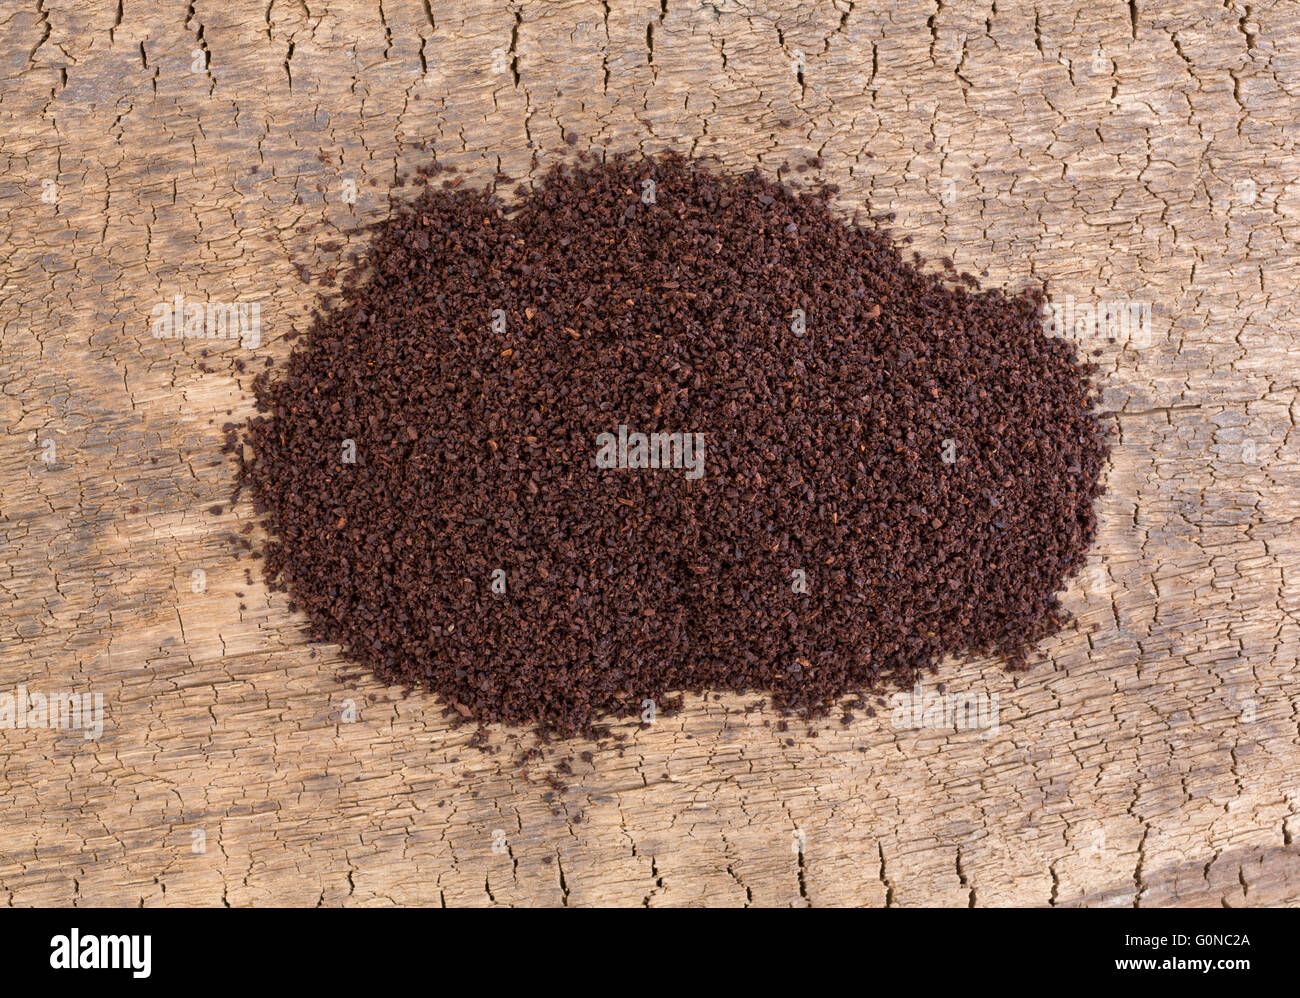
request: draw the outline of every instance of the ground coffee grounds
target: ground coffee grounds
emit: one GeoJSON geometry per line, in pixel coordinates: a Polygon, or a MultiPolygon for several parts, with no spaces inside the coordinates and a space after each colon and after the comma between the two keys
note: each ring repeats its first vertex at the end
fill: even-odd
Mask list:
{"type": "Polygon", "coordinates": [[[423,190],[378,227],[367,259],[320,314],[278,380],[256,380],[260,414],[247,427],[248,460],[241,473],[270,532],[264,569],[272,586],[290,589],[315,631],[386,680],[433,689],[463,716],[578,733],[602,715],[632,713],[674,691],[765,689],[781,708],[820,711],[843,693],[878,689],[887,678],[908,684],[945,654],[993,652],[1018,665],[1029,645],[1066,622],[1056,594],[1084,558],[1096,528],[1093,507],[1109,442],[1094,413],[1089,374],[1069,343],[1043,334],[1040,294],[978,291],[970,275],[925,272],[905,261],[882,229],[841,223],[828,208],[833,189],[797,193],[753,175],[725,176],[680,158],[620,159],[558,167],[509,210],[492,194],[426,173],[423,190]]]}

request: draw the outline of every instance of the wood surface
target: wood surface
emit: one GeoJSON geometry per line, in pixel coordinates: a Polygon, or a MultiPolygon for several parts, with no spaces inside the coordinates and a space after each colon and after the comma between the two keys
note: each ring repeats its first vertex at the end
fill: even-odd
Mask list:
{"type": "Polygon", "coordinates": [[[493,2],[457,0],[17,0],[0,8],[0,691],[102,692],[104,731],[0,729],[0,902],[16,905],[1276,905],[1300,902],[1300,692],[1299,388],[1300,272],[1300,7],[1293,3],[1029,2],[493,2]],[[251,415],[250,380],[304,328],[328,271],[365,243],[356,226],[384,217],[395,179],[436,158],[486,184],[499,172],[525,182],[576,151],[675,149],[799,181],[835,182],[842,211],[895,212],[894,232],[931,261],[946,255],[993,286],[1044,285],[1051,300],[1150,302],[1150,342],[1091,340],[1117,435],[1094,560],[1065,597],[1080,626],[1043,643],[1030,671],[1011,674],[991,660],[947,663],[947,689],[999,695],[998,730],[897,729],[890,711],[781,726],[758,696],[689,697],[677,715],[615,728],[624,740],[543,745],[544,758],[520,761],[531,734],[493,729],[486,754],[435,698],[388,689],[305,637],[303,621],[230,541],[255,520],[247,500],[230,507],[233,467],[220,427],[251,415]],[[260,302],[262,343],[155,339],[150,311],[178,293],[195,302],[260,302]]]}

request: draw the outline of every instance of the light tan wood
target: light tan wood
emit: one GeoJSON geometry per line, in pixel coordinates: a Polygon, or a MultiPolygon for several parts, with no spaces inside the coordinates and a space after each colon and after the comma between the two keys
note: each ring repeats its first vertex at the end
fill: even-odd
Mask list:
{"type": "Polygon", "coordinates": [[[102,692],[104,732],[0,729],[0,897],[13,905],[390,905],[1264,905],[1300,900],[1298,689],[1300,558],[1297,439],[1300,11],[1294,4],[1139,3],[1038,3],[601,3],[369,0],[143,2],[33,1],[0,10],[0,426],[0,691],[102,692]],[[751,697],[688,698],[686,711],[601,746],[550,744],[545,762],[518,763],[527,733],[494,731],[500,753],[482,755],[432,698],[387,689],[304,637],[302,623],[227,541],[254,518],[246,500],[231,509],[232,462],[220,453],[222,424],[250,415],[249,381],[312,310],[319,274],[365,242],[353,227],[383,217],[392,180],[435,156],[486,183],[497,170],[528,181],[558,157],[591,147],[651,151],[671,148],[769,172],[819,156],[844,210],[895,211],[895,233],[1004,287],[1044,282],[1052,299],[1150,301],[1151,344],[1094,342],[1118,436],[1094,564],[1067,596],[1082,626],[1044,643],[1035,668],[1012,676],[989,661],[950,664],[948,690],[999,695],[997,732],[894,728],[890,711],[781,730],[751,697]],[[262,303],[262,345],[154,339],[150,309],[178,293],[193,301],[262,303]],[[570,755],[574,772],[557,792],[545,780],[570,755]]]}

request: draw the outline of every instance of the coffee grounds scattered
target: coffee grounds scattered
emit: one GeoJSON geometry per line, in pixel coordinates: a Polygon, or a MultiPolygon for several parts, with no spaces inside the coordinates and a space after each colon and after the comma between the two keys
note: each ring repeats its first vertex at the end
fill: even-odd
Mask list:
{"type": "Polygon", "coordinates": [[[259,414],[247,427],[248,460],[240,473],[269,529],[265,575],[309,614],[313,632],[390,682],[436,691],[463,718],[535,725],[558,734],[589,731],[600,716],[627,716],[678,691],[763,690],[783,709],[819,713],[841,695],[910,684],[947,654],[991,653],[1022,666],[1028,646],[1068,622],[1056,593],[1083,561],[1096,529],[1093,506],[1110,443],[1095,414],[1091,373],[1068,342],[1043,333],[1040,292],[979,291],[972,276],[906,262],[879,224],[846,224],[831,212],[832,187],[797,193],[752,173],[733,177],[675,157],[561,165],[509,208],[491,193],[422,170],[423,190],[376,227],[368,256],[318,316],[278,380],[256,379],[259,414]],[[638,433],[674,434],[660,468],[639,467],[638,433]]]}

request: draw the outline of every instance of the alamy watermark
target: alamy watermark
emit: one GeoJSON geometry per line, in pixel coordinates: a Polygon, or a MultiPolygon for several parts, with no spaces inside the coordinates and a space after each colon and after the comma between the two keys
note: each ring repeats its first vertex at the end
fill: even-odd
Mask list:
{"type": "Polygon", "coordinates": [[[1042,310],[1043,328],[1046,335],[1067,337],[1076,341],[1111,340],[1137,348],[1145,348],[1152,343],[1151,322],[1151,302],[1123,299],[1092,302],[1078,301],[1071,295],[1067,295],[1062,303],[1045,303],[1042,310]]]}
{"type": "Polygon", "coordinates": [[[130,970],[134,979],[145,979],[151,976],[151,935],[107,935],[90,933],[82,934],[78,928],[72,928],[67,935],[59,934],[51,937],[49,965],[54,969],[115,969],[130,970]]]}
{"type": "Polygon", "coordinates": [[[704,433],[629,433],[626,424],[618,424],[617,434],[606,432],[599,434],[596,439],[595,466],[600,469],[685,469],[687,479],[698,480],[704,476],[704,433]]]}
{"type": "Polygon", "coordinates": [[[0,729],[17,729],[40,728],[55,730],[81,730],[86,740],[98,739],[103,732],[103,694],[60,692],[47,694],[37,691],[29,691],[25,684],[19,684],[14,692],[0,693],[0,729]]]}
{"type": "Polygon", "coordinates": [[[177,293],[172,301],[158,303],[151,311],[151,333],[157,339],[237,339],[244,348],[255,348],[261,345],[261,302],[186,302],[183,295],[177,293]]]}
{"type": "Polygon", "coordinates": [[[892,724],[895,729],[915,729],[930,728],[964,730],[980,730],[982,739],[994,738],[999,730],[999,694],[943,692],[926,692],[918,682],[910,693],[895,693],[891,698],[893,707],[892,724]]]}

